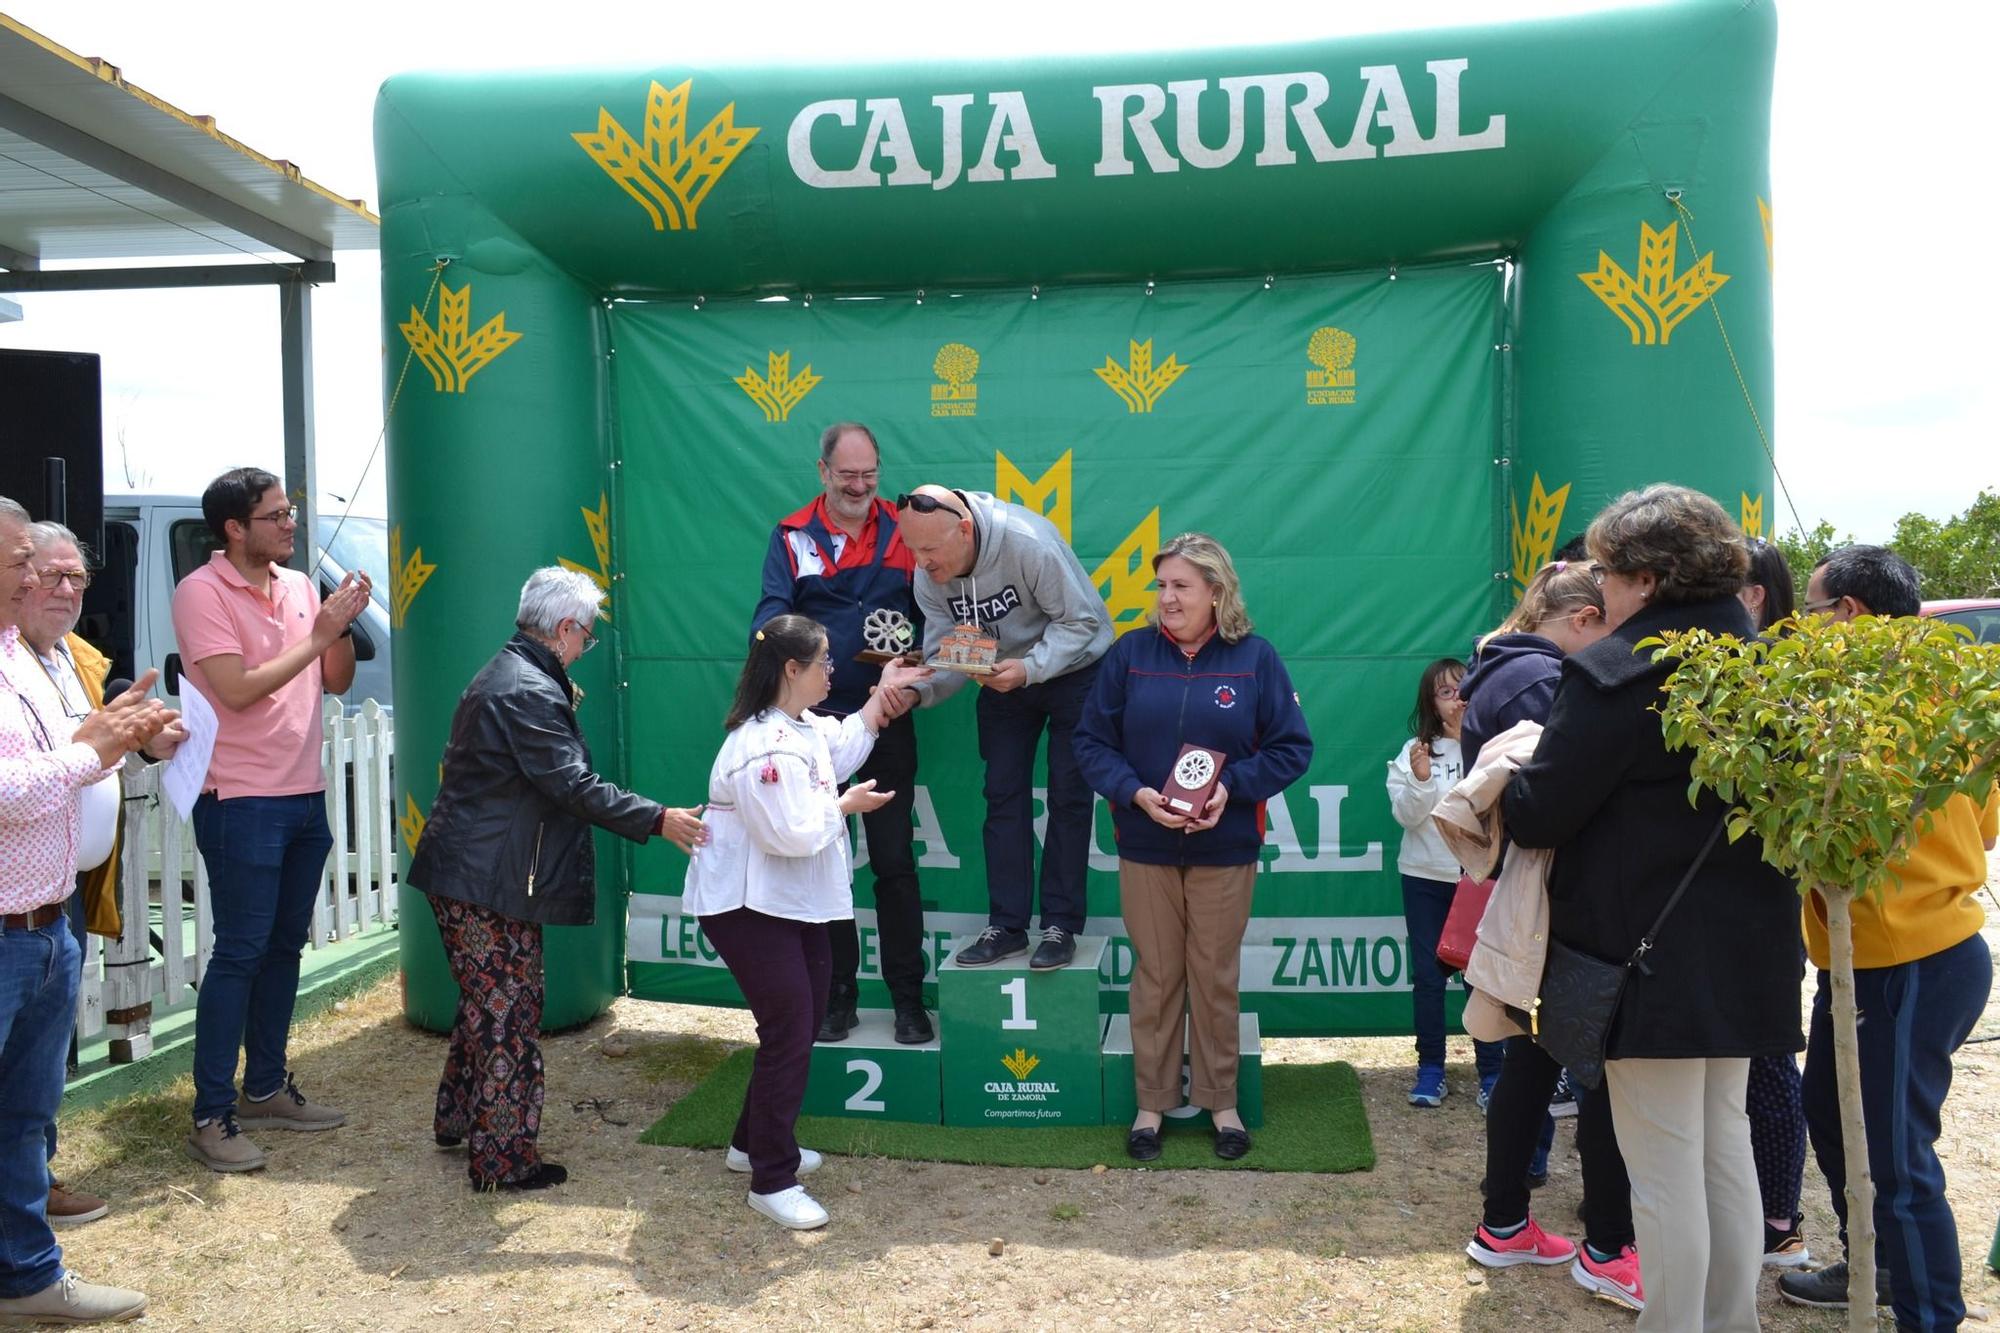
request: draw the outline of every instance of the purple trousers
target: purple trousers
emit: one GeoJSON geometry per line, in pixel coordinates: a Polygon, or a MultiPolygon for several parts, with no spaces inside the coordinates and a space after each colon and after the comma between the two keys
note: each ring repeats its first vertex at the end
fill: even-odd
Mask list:
{"type": "Polygon", "coordinates": [[[831,973],[831,952],[827,925],[771,916],[746,908],[699,918],[701,929],[728,966],[756,1020],[759,1041],[744,1104],[731,1140],[733,1147],[748,1154],[752,1168],[751,1192],[768,1195],[795,1186],[800,1155],[794,1131],[807,1083],[813,1040],[826,1014],[831,973]]]}

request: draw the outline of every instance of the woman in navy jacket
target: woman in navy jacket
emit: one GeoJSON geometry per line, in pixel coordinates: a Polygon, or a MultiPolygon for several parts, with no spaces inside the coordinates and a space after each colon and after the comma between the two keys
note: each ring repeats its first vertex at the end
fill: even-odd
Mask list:
{"type": "Polygon", "coordinates": [[[1270,643],[1254,635],[1227,550],[1207,534],[1186,533],[1165,544],[1152,560],[1159,592],[1153,627],[1122,636],[1106,655],[1074,736],[1074,752],[1087,782],[1110,801],[1119,850],[1122,912],[1137,958],[1129,999],[1138,1113],[1128,1139],[1128,1152],[1139,1161],[1158,1158],[1163,1114],[1181,1106],[1182,1012],[1187,1012],[1192,1078],[1188,1101],[1211,1112],[1217,1156],[1233,1160],[1246,1154],[1251,1142],[1237,1111],[1239,957],[1263,838],[1262,803],[1305,774],[1313,745],[1288,675],[1270,643]],[[1160,796],[1185,742],[1225,755],[1219,782],[1202,812],[1176,814],[1160,796]]]}

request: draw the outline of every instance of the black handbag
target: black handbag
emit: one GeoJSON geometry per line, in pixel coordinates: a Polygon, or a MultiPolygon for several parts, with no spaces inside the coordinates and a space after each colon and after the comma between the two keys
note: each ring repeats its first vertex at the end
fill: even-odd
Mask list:
{"type": "Polygon", "coordinates": [[[1569,1072],[1572,1083],[1594,1091],[1603,1083],[1607,1037],[1633,967],[1649,972],[1644,960],[1660,929],[1713,848],[1727,818],[1726,812],[1636,948],[1623,962],[1610,962],[1550,939],[1542,982],[1529,1027],[1532,1039],[1569,1072]]]}

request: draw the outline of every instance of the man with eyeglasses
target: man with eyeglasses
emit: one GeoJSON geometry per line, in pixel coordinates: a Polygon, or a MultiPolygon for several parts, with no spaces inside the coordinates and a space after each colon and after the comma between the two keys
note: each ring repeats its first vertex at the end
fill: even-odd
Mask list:
{"type": "MultiPolygon", "coordinates": [[[[1981,803],[1958,793],[1932,812],[1927,826],[1875,890],[1852,901],[1853,994],[1863,1020],[1857,1030],[1860,1082],[1877,1233],[1878,1293],[1886,1286],[1898,1328],[1956,1329],[1965,1315],[1959,1238],[1936,1146],[1943,1102],[1953,1079],[1953,1057],[1985,1012],[1992,986],[1992,955],[1981,933],[1986,917],[1977,898],[2000,827],[2000,790],[1981,803]]],[[[1839,1218],[1843,1252],[1847,1241],[1846,1163],[1831,1028],[1830,944],[1825,902],[1815,891],[1804,896],[1803,924],[1807,952],[1819,975],[1811,1010],[1801,1092],[1809,1140],[1839,1218]]],[[[1920,612],[1920,576],[1908,562],[1882,546],[1854,545],[1831,552],[1812,571],[1800,613],[1845,621],[1868,615],[1915,616],[1920,612]]],[[[1811,1273],[1782,1273],[1777,1286],[1786,1302],[1818,1308],[1847,1306],[1848,1263],[1843,1259],[1811,1273]]]]}
{"type": "MultiPolygon", "coordinates": [[[[811,503],[778,522],[772,534],[763,570],[761,598],[752,616],[752,633],[779,614],[804,614],[827,629],[833,675],[827,699],[814,710],[843,717],[862,708],[879,682],[881,667],[855,660],[866,647],[863,624],[876,611],[894,611],[911,622],[912,644],[920,642],[924,625],[913,594],[914,560],[898,533],[895,510],[878,496],[880,451],[872,432],[861,423],[841,422],[827,427],[820,438],[818,471],[823,490],[811,503]]],[[[931,1041],[935,1032],[920,997],[925,971],[924,923],[911,819],[919,761],[910,698],[900,692],[884,706],[893,721],[881,730],[872,753],[851,781],[875,780],[877,789],[895,793],[891,802],[862,816],[871,867],[882,974],[894,1008],[895,1040],[908,1045],[931,1041]]],[[[859,934],[852,919],[830,923],[832,973],[827,1013],[816,1040],[844,1041],[858,1021],[859,934]]]]}
{"type": "Polygon", "coordinates": [[[193,1130],[185,1144],[190,1155],[215,1171],[248,1171],[263,1167],[266,1155],[243,1132],[244,1128],[327,1131],[344,1123],[342,1112],[307,1101],[287,1067],[286,1054],[301,957],[332,838],[327,822],[321,757],[321,693],[341,693],[352,683],[355,663],[350,627],[369,602],[368,576],[351,573],[322,604],[312,578],[284,566],[293,554],[298,515],[277,476],[257,468],[237,468],[218,477],[203,494],[203,516],[222,548],[176,587],[171,614],[187,680],[214,707],[218,730],[207,775],[192,814],[195,838],[209,875],[214,945],[198,994],[195,1032],[193,1130]],[[246,1056],[241,1098],[234,1083],[239,1050],[246,1056]]]}
{"type": "MultiPolygon", "coordinates": [[[[57,744],[68,743],[78,726],[102,705],[111,661],[75,631],[90,578],[78,537],[64,525],[44,521],[29,526],[38,586],[24,594],[19,622],[21,640],[31,651],[61,700],[61,713],[45,719],[57,744]]],[[[120,812],[121,783],[115,770],[81,791],[81,831],[77,859],[76,892],[69,897],[67,917],[81,954],[87,932],[116,938],[120,931],[116,849],[120,812]]],[[[104,1199],[70,1189],[52,1175],[46,1212],[52,1227],[80,1225],[102,1218],[109,1210],[104,1199]]],[[[151,758],[168,758],[185,734],[177,722],[142,750],[151,758]]],[[[50,1159],[56,1153],[56,1131],[52,1122],[47,1135],[50,1159]]]]}
{"type": "Polygon", "coordinates": [[[73,721],[55,684],[20,635],[20,623],[29,598],[41,588],[27,511],[13,500],[0,497],[0,1323],[84,1323],[133,1318],[147,1305],[141,1292],[83,1282],[66,1269],[48,1217],[48,1139],[62,1096],[79,979],[79,947],[64,918],[64,903],[74,892],[77,854],[84,835],[82,793],[176,720],[173,712],[143,695],[152,671],[131,691],[73,721]]]}
{"type": "MultiPolygon", "coordinates": [[[[917,584],[919,606],[926,616],[925,657],[930,658],[952,626],[968,626],[997,641],[998,659],[991,673],[981,677],[976,711],[980,754],[986,765],[984,844],[989,895],[989,925],[955,959],[963,966],[987,965],[1028,951],[1027,931],[1036,893],[1032,795],[1036,751],[1047,731],[1047,822],[1039,881],[1042,935],[1029,962],[1030,969],[1049,970],[1070,964],[1086,914],[1085,887],[1095,796],[1084,780],[1072,750],[1072,737],[1113,632],[1107,607],[1072,549],[1047,517],[987,494],[925,485],[895,501],[902,535],[926,577],[917,584]]],[[[948,697],[967,680],[959,671],[941,670],[910,690],[927,706],[948,697]]]]}

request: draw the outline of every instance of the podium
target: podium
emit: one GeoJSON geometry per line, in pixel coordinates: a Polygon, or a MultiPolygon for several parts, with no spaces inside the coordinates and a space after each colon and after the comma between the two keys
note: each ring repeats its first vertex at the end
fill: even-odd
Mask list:
{"type": "Polygon", "coordinates": [[[953,941],[953,957],[938,970],[938,991],[942,1045],[943,1123],[964,1126],[1018,1126],[1104,1123],[1098,971],[1106,945],[1105,938],[1077,936],[1075,958],[1068,967],[1040,972],[1029,970],[1027,955],[980,967],[963,967],[955,954],[975,937],[953,941]]]}
{"type": "MultiPolygon", "coordinates": [[[[1102,1048],[1103,1114],[1106,1123],[1129,1123],[1137,1114],[1134,1062],[1129,1015],[1117,1014],[1108,1016],[1102,1048]]],[[[1239,1015],[1238,1112],[1247,1128],[1262,1127],[1261,1036],[1257,1014],[1246,1012],[1239,1015]]],[[[1191,1084],[1191,1068],[1187,1054],[1187,1025],[1184,1019],[1180,1084],[1182,1106],[1164,1113],[1169,1121],[1205,1125],[1212,1123],[1206,1110],[1186,1104],[1191,1084]]]]}
{"type": "Polygon", "coordinates": [[[814,1044],[802,1114],[849,1117],[937,1124],[940,1119],[940,1044],[936,1038],[921,1045],[899,1045],[893,1040],[894,1016],[893,1010],[860,1010],[858,1024],[842,1042],[814,1044]]]}

